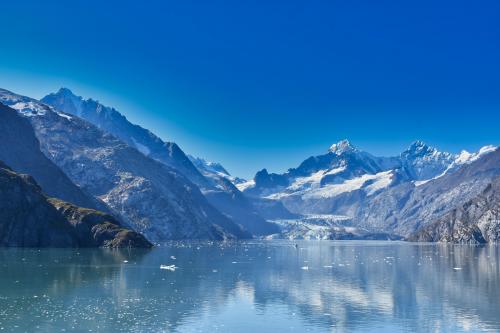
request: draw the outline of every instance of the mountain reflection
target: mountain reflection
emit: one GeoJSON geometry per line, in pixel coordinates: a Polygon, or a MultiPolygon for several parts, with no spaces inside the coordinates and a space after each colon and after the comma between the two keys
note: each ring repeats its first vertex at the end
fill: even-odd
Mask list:
{"type": "Polygon", "coordinates": [[[495,330],[499,328],[500,285],[499,250],[494,246],[479,247],[467,246],[423,245],[381,242],[317,242],[299,242],[297,247],[288,242],[212,243],[190,243],[170,244],[148,252],[95,250],[0,250],[0,326],[8,331],[57,330],[63,329],[81,331],[204,331],[215,329],[222,331],[254,331],[259,328],[281,330],[344,331],[374,331],[378,330],[431,331],[438,330],[461,331],[495,330]],[[174,271],[160,269],[160,265],[173,265],[180,267],[174,271]]]}

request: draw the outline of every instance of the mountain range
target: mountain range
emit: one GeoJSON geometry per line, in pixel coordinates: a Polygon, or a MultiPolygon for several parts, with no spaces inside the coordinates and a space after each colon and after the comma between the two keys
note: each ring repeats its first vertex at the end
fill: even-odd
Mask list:
{"type": "Polygon", "coordinates": [[[175,169],[148,157],[111,134],[102,130],[84,119],[62,112],[36,100],[0,89],[0,102],[16,110],[18,114],[28,120],[40,144],[40,150],[77,186],[102,202],[127,225],[146,236],[150,240],[157,242],[169,239],[221,239],[250,237],[249,233],[243,230],[229,218],[221,213],[210,204],[197,187],[181,173],[175,169]]]}
{"type": "Polygon", "coordinates": [[[140,152],[151,160],[157,161],[176,170],[199,188],[211,205],[212,205],[226,216],[252,233],[259,235],[278,231],[274,225],[268,223],[256,213],[255,209],[232,183],[226,179],[227,171],[223,171],[224,175],[219,175],[202,162],[188,157],[176,143],[164,141],[148,130],[130,122],[114,108],[107,107],[91,99],[84,99],[74,94],[68,89],[61,88],[57,93],[49,94],[40,101],[56,109],[83,119],[115,137],[140,152]],[[197,167],[192,163],[197,162],[197,167]]]}
{"type": "Polygon", "coordinates": [[[498,158],[500,152],[495,146],[485,146],[475,153],[463,151],[459,154],[453,154],[442,152],[418,140],[398,156],[392,157],[377,157],[356,148],[348,140],[343,140],[330,147],[326,154],[311,157],[303,161],[298,167],[289,169],[285,174],[273,174],[264,169],[258,172],[252,180],[237,184],[238,188],[249,196],[280,201],[291,213],[304,214],[333,214],[345,216],[351,220],[353,225],[374,231],[391,233],[407,236],[426,224],[430,223],[449,210],[479,194],[500,172],[500,165],[498,158]]]}
{"type": "MultiPolygon", "coordinates": [[[[346,140],[331,145],[326,153],[305,159],[300,165],[281,174],[270,173],[264,168],[250,181],[232,175],[220,164],[186,154],[176,143],[165,141],[147,129],[132,123],[114,108],[105,106],[95,100],[79,97],[66,88],[38,100],[0,89],[0,159],[8,165],[12,173],[30,174],[41,194],[60,199],[50,199],[47,203],[61,213],[86,209],[102,211],[113,219],[114,225],[135,230],[154,243],[174,239],[203,239],[216,240],[249,238],[253,236],[266,236],[271,238],[344,239],[396,239],[400,236],[414,238],[421,229],[434,236],[419,239],[465,241],[465,238],[445,236],[450,228],[439,227],[454,210],[476,198],[489,188],[495,188],[495,178],[500,175],[500,151],[494,146],[486,146],[473,153],[463,151],[458,154],[442,152],[417,140],[398,156],[378,157],[359,149],[346,140]],[[69,203],[58,205],[56,200],[69,203]]],[[[495,241],[491,229],[482,239],[495,241]]],[[[457,228],[466,224],[454,223],[457,228]]]]}

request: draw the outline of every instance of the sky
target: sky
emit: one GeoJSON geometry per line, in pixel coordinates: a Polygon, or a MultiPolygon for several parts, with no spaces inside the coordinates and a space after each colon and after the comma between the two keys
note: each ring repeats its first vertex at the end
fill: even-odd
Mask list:
{"type": "Polygon", "coordinates": [[[377,155],[397,155],[413,141],[419,139],[442,150],[457,152],[463,149],[475,150],[486,144],[500,145],[500,2],[496,0],[472,1],[455,0],[381,1],[366,0],[294,1],[201,1],[61,1],[15,0],[1,3],[0,87],[38,99],[63,86],[84,97],[90,97],[117,109],[133,122],[149,129],[164,139],[177,142],[185,152],[222,163],[232,174],[249,178],[264,167],[273,172],[282,172],[310,156],[324,153],[331,144],[347,137],[355,146],[377,155]]]}

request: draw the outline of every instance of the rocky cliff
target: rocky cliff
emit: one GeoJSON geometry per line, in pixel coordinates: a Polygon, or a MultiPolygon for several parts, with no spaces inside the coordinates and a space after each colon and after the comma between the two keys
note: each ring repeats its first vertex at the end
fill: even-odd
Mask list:
{"type": "Polygon", "coordinates": [[[136,247],[147,248],[153,246],[142,235],[121,226],[112,216],[96,210],[81,208],[60,200],[46,197],[41,188],[31,176],[16,173],[2,162],[0,162],[0,246],[9,247],[136,247]]]}
{"type": "Polygon", "coordinates": [[[472,244],[487,243],[497,243],[500,239],[500,178],[496,178],[482,193],[459,207],[452,210],[431,224],[422,228],[408,238],[410,241],[464,243],[472,244]]]}

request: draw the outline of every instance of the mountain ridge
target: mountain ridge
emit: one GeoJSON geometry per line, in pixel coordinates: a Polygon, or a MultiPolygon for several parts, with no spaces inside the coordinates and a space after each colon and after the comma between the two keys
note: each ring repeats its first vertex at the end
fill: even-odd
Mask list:
{"type": "Polygon", "coordinates": [[[30,122],[40,143],[42,152],[54,163],[76,184],[92,195],[102,200],[116,212],[125,223],[155,242],[170,239],[208,239],[245,238],[251,236],[210,205],[199,189],[184,176],[169,166],[147,157],[139,151],[77,116],[61,112],[38,101],[3,90],[0,90],[0,102],[7,103],[30,122]]]}
{"type": "Polygon", "coordinates": [[[226,216],[254,234],[263,234],[275,230],[273,226],[267,223],[252,206],[241,192],[227,179],[227,175],[215,172],[206,163],[187,156],[175,142],[165,142],[150,131],[128,121],[126,117],[113,108],[105,106],[91,99],[85,100],[81,97],[74,95],[68,88],[62,88],[56,93],[50,94],[43,98],[42,102],[50,105],[56,109],[80,116],[110,134],[149,157],[177,170],[199,188],[210,204],[226,216]]]}

